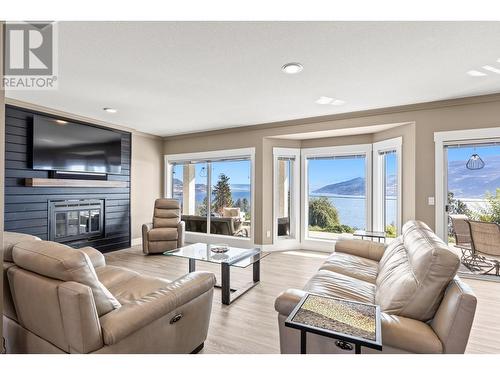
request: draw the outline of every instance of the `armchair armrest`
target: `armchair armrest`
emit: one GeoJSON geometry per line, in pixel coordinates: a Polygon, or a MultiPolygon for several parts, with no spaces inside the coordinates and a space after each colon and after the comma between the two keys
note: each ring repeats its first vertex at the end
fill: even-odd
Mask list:
{"type": "Polygon", "coordinates": [[[443,345],[439,338],[431,327],[426,323],[416,320],[399,316],[381,313],[382,338],[384,346],[388,346],[404,350],[413,353],[421,353],[434,354],[443,352],[443,345]]]}
{"type": "Polygon", "coordinates": [[[185,223],[184,221],[180,221],[177,226],[178,238],[178,247],[183,247],[185,243],[185,223]]]}
{"type": "Polygon", "coordinates": [[[297,289],[288,289],[280,294],[275,301],[275,309],[280,315],[288,316],[306,293],[305,291],[297,289]]]}
{"type": "Polygon", "coordinates": [[[378,262],[382,257],[386,247],[386,244],[365,240],[339,239],[335,244],[335,252],[341,252],[361,257],[373,260],[378,262]]]}
{"type": "Polygon", "coordinates": [[[143,253],[146,254],[149,252],[149,248],[148,233],[152,228],[153,230],[153,223],[147,223],[142,225],[142,243],[143,253]]]}
{"type": "Polygon", "coordinates": [[[102,332],[91,288],[87,286],[73,281],[61,283],[58,287],[57,291],[59,299],[65,337],[67,338],[71,352],[84,354],[97,350],[103,346],[102,332]]]}
{"type": "Polygon", "coordinates": [[[122,307],[105,315],[100,318],[104,343],[107,345],[115,344],[131,334],[137,331],[163,316],[166,315],[190,301],[210,290],[215,286],[215,277],[213,273],[207,272],[192,272],[174,281],[167,286],[145,296],[133,302],[122,305],[122,307]]]}

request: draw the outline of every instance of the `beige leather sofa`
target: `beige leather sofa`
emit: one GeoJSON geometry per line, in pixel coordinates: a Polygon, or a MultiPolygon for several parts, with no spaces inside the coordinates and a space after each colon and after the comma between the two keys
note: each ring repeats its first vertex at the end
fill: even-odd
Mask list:
{"type": "Polygon", "coordinates": [[[184,246],[185,232],[185,223],[181,221],[180,204],[176,199],[155,199],[153,218],[152,223],[143,224],[142,229],[142,244],[144,254],[151,254],[162,253],[166,251],[175,249],[184,246]]]}
{"type": "MultiPolygon", "coordinates": [[[[476,307],[476,298],[471,289],[455,275],[461,261],[423,222],[411,221],[404,225],[402,235],[386,246],[375,242],[358,240],[340,240],[336,243],[335,251],[320,268],[302,290],[290,289],[281,294],[276,300],[275,308],[278,313],[281,353],[300,353],[300,336],[299,331],[284,326],[284,321],[304,294],[308,292],[380,305],[382,313],[382,331],[383,353],[464,353],[473,321],[476,307]]],[[[311,334],[307,334],[307,353],[347,353],[335,345],[336,340],[311,334]]],[[[361,353],[379,353],[381,352],[363,347],[361,353]]]]}
{"type": "Polygon", "coordinates": [[[211,272],[193,272],[172,282],[158,278],[145,276],[124,268],[106,265],[104,255],[92,248],[74,249],[58,243],[39,240],[35,237],[4,232],[4,309],[3,323],[7,353],[189,353],[199,350],[206,339],[210,318],[215,277],[211,272]]]}

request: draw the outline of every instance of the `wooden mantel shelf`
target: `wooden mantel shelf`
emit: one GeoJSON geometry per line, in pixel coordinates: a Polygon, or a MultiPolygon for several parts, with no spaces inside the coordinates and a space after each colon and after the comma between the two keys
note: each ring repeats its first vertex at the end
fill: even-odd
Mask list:
{"type": "Polygon", "coordinates": [[[25,178],[25,185],[31,187],[89,187],[87,188],[96,187],[121,188],[127,187],[127,182],[123,181],[94,180],[67,179],[60,179],[38,178],[25,178]]]}

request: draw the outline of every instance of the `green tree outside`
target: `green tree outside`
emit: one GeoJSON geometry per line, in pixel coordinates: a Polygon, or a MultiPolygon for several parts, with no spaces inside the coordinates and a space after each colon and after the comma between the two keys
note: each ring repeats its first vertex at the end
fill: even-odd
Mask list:
{"type": "Polygon", "coordinates": [[[212,208],[212,212],[218,213],[219,215],[223,215],[223,207],[233,207],[233,203],[231,189],[229,182],[230,178],[223,173],[221,173],[217,182],[212,191],[213,195],[212,208]]]}

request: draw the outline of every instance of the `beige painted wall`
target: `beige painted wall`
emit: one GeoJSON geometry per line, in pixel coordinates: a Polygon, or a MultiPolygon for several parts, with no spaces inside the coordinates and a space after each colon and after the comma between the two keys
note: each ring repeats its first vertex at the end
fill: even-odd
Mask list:
{"type": "MultiPolygon", "coordinates": [[[[362,135],[351,137],[357,141],[370,139],[376,141],[402,135],[403,139],[403,220],[415,218],[424,221],[434,228],[435,221],[434,206],[427,205],[427,197],[435,195],[434,178],[434,132],[438,131],[494,127],[500,127],[500,94],[459,99],[352,113],[326,117],[261,125],[165,138],[164,149],[165,154],[174,153],[219,150],[243,147],[256,147],[256,179],[255,226],[257,230],[255,240],[257,244],[269,244],[273,240],[265,236],[266,231],[272,230],[272,145],[283,141],[275,138],[280,136],[329,130],[388,124],[410,124],[384,131],[371,136],[362,135]]],[[[340,137],[328,139],[299,141],[302,147],[316,147],[322,145],[333,145],[339,142],[350,142],[349,138],[340,137]]]]}
{"type": "Polygon", "coordinates": [[[153,213],[154,200],[163,196],[163,141],[159,138],[133,134],[132,139],[131,189],[131,225],[132,239],[137,241],[141,236],[141,227],[143,223],[151,222],[153,213]]]}

